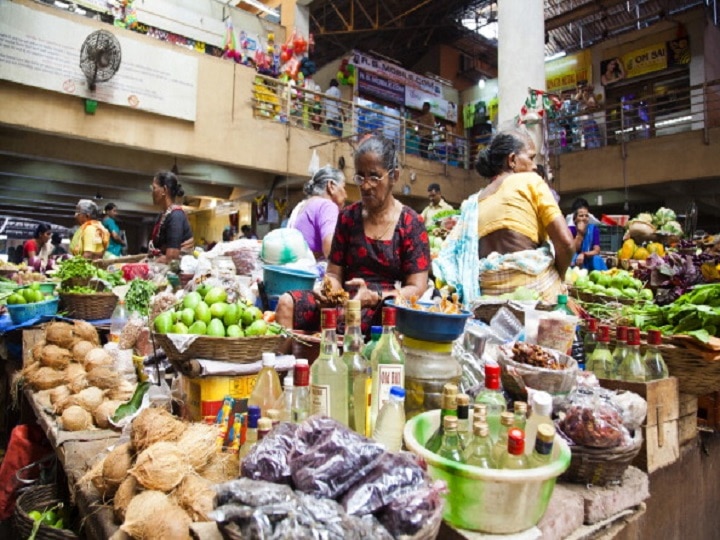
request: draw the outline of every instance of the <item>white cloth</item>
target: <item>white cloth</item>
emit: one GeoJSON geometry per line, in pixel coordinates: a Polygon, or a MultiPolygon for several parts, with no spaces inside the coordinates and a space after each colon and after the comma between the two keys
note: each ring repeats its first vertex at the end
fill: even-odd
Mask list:
{"type": "Polygon", "coordinates": [[[335,120],[340,118],[339,102],[335,100],[341,99],[341,93],[338,86],[331,86],[326,92],[326,96],[335,99],[325,99],[325,110],[327,119],[335,120]]]}

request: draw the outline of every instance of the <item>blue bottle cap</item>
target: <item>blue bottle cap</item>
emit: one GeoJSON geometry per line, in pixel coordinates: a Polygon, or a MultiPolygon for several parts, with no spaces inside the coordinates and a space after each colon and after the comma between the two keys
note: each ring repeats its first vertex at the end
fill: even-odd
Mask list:
{"type": "Polygon", "coordinates": [[[396,386],[392,386],[390,390],[390,395],[404,399],[406,395],[406,391],[402,387],[396,386]]]}
{"type": "Polygon", "coordinates": [[[377,326],[373,325],[372,327],[371,325],[371,336],[374,335],[378,335],[378,336],[382,334],[382,326],[377,326]]]}
{"type": "Polygon", "coordinates": [[[261,411],[259,406],[255,405],[250,405],[252,406],[248,406],[248,417],[253,418],[251,417],[260,418],[261,414],[261,411]]]}

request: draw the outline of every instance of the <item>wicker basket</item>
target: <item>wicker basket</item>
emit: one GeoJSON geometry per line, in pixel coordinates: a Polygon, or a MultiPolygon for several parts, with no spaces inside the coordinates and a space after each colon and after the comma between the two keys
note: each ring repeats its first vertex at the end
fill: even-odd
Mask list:
{"type": "MultiPolygon", "coordinates": [[[[502,302],[491,302],[479,304],[473,308],[473,317],[488,324],[498,311],[503,307],[508,308],[518,319],[524,325],[525,314],[525,310],[522,309],[522,305],[518,303],[510,301],[502,302]]],[[[543,311],[551,311],[555,306],[542,303],[538,303],[533,309],[543,311]]]]}
{"type": "Polygon", "coordinates": [[[21,324],[38,317],[47,316],[53,316],[57,313],[59,300],[57,297],[46,301],[26,304],[21,304],[7,305],[8,312],[13,323],[17,325],[21,324]]]}
{"type": "Polygon", "coordinates": [[[633,305],[637,303],[645,303],[645,301],[622,297],[615,297],[604,295],[595,294],[580,290],[574,287],[568,287],[568,295],[583,302],[606,304],[611,302],[615,302],[627,305],[633,305]]]}
{"type": "Polygon", "coordinates": [[[194,340],[186,350],[182,352],[178,351],[172,341],[166,334],[153,333],[155,342],[162,347],[171,363],[179,364],[194,359],[203,359],[223,361],[237,363],[251,363],[259,360],[263,352],[274,352],[287,340],[286,336],[280,335],[259,336],[236,338],[201,336],[194,340]]]}
{"type": "MultiPolygon", "coordinates": [[[[642,438],[641,431],[637,430],[633,440],[633,444],[617,448],[593,448],[570,444],[571,454],[571,462],[569,468],[559,479],[574,483],[589,484],[597,486],[614,485],[621,484],[625,472],[642,448],[642,438]]],[[[558,429],[558,434],[565,435],[558,429]]]]}
{"type": "Polygon", "coordinates": [[[62,302],[63,309],[67,312],[67,316],[78,319],[89,320],[98,320],[107,319],[111,317],[117,303],[118,298],[114,293],[79,294],[61,293],[60,298],[62,302]]]}
{"type": "MultiPolygon", "coordinates": [[[[28,516],[28,512],[35,510],[42,511],[61,502],[57,492],[57,487],[54,483],[49,485],[40,485],[30,488],[18,497],[13,518],[13,526],[15,534],[15,538],[29,538],[32,532],[34,521],[28,516]]],[[[38,540],[59,540],[76,539],[79,537],[73,532],[66,529],[57,529],[41,524],[35,537],[38,540]]]]}

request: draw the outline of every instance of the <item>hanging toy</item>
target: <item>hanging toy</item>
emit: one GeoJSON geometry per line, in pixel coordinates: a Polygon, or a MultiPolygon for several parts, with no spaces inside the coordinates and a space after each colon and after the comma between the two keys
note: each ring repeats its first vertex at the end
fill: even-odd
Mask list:
{"type": "Polygon", "coordinates": [[[254,200],[256,207],[256,216],[258,221],[263,221],[267,215],[267,199],[265,194],[259,196],[254,198],[254,200]]]}
{"type": "Polygon", "coordinates": [[[307,49],[307,42],[301,34],[296,36],[293,42],[294,46],[295,54],[302,55],[307,49]]]}
{"type": "Polygon", "coordinates": [[[125,15],[124,22],[126,27],[130,29],[135,29],[138,25],[137,11],[134,5],[134,0],[125,0],[125,15]]]}
{"type": "Polygon", "coordinates": [[[238,52],[236,34],[235,34],[232,20],[228,17],[225,21],[225,38],[223,48],[223,58],[230,59],[239,62],[241,57],[239,50],[238,52]]]}
{"type": "Polygon", "coordinates": [[[280,217],[284,217],[289,201],[284,198],[274,198],[273,203],[275,208],[277,212],[280,217]]]}

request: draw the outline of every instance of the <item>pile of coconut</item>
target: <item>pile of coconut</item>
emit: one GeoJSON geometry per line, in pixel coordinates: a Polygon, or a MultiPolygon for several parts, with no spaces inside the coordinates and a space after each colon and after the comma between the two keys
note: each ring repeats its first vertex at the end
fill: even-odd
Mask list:
{"type": "Polygon", "coordinates": [[[116,521],[121,525],[121,530],[134,538],[146,540],[190,538],[189,526],[192,521],[211,521],[206,515],[214,509],[215,492],[212,486],[235,478],[240,474],[237,455],[216,452],[217,429],[212,425],[182,422],[163,409],[147,407],[132,421],[130,441],[116,446],[80,479],[80,488],[95,487],[104,501],[112,504],[116,521]]]}
{"type": "Polygon", "coordinates": [[[45,338],[32,347],[32,360],[23,370],[22,375],[26,383],[36,391],[49,391],[49,399],[59,419],[60,428],[70,431],[90,430],[95,426],[104,429],[110,428],[109,420],[119,405],[132,398],[136,385],[128,381],[114,370],[112,356],[101,347],[97,330],[86,321],[76,320],[73,324],[62,322],[52,322],[46,327],[45,338]]]}

